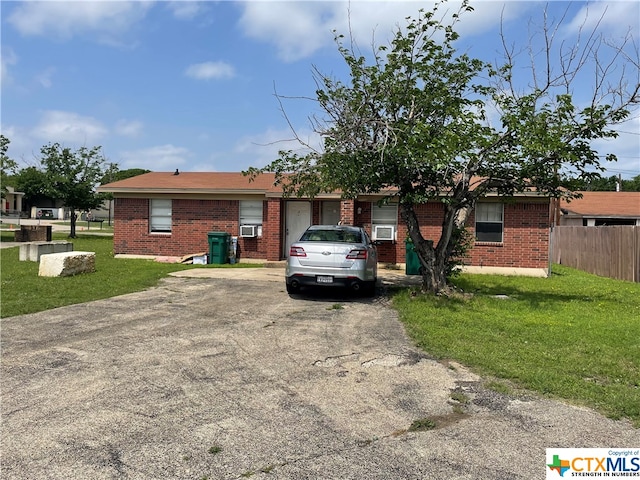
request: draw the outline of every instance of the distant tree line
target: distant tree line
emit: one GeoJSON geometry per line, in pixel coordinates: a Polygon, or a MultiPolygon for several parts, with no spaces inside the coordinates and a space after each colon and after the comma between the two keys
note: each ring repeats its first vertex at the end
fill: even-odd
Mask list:
{"type": "Polygon", "coordinates": [[[59,200],[70,213],[71,228],[70,237],[75,237],[75,227],[76,213],[98,208],[104,201],[112,198],[111,194],[98,194],[95,189],[100,185],[149,172],[147,170],[139,169],[119,170],[117,165],[108,161],[102,153],[100,145],[91,148],[81,147],[75,150],[63,146],[58,143],[51,143],[42,147],[40,151],[39,165],[19,168],[18,163],[7,156],[10,139],[0,134],[0,178],[2,186],[2,197],[6,197],[6,187],[11,186],[16,191],[24,193],[23,208],[28,211],[34,206],[50,204],[59,200]]]}
{"type": "Polygon", "coordinates": [[[588,180],[582,179],[573,180],[575,185],[574,190],[585,191],[615,191],[636,192],[640,192],[640,175],[637,175],[629,180],[623,179],[619,176],[614,175],[607,177],[600,176],[588,180]]]}

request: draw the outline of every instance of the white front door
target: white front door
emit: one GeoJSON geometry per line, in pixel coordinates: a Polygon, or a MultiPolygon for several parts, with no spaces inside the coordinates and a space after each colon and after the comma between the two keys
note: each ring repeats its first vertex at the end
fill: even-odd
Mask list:
{"type": "Polygon", "coordinates": [[[284,254],[287,258],[291,244],[298,240],[302,234],[311,224],[311,203],[304,201],[290,201],[286,203],[286,210],[285,229],[286,233],[285,240],[285,250],[284,254]]]}

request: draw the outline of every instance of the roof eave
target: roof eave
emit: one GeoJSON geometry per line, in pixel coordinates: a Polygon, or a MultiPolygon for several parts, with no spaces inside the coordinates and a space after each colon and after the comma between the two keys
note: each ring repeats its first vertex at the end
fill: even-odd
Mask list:
{"type": "Polygon", "coordinates": [[[605,219],[636,219],[640,218],[640,215],[628,214],[614,214],[616,213],[608,214],[599,214],[587,213],[569,212],[562,215],[568,218],[582,218],[605,219]]]}
{"type": "Polygon", "coordinates": [[[172,188],[168,189],[160,188],[114,188],[104,189],[100,187],[96,190],[101,193],[126,194],[134,194],[138,195],[145,194],[188,194],[192,195],[197,194],[204,194],[209,195],[213,194],[220,195],[245,195],[249,194],[262,195],[266,195],[266,190],[262,189],[200,189],[188,188],[178,189],[172,188]]]}

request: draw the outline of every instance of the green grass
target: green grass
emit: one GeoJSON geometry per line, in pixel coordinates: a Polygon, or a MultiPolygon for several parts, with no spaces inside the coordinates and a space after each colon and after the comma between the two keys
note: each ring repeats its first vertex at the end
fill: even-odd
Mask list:
{"type": "Polygon", "coordinates": [[[437,426],[434,420],[426,418],[413,421],[408,430],[410,432],[433,430],[437,426]]]}
{"type": "Polygon", "coordinates": [[[421,295],[411,296],[409,291],[400,291],[393,298],[410,335],[421,348],[440,359],[455,359],[481,374],[510,381],[517,387],[532,390],[551,397],[559,397],[578,404],[592,407],[612,418],[627,418],[640,428],[640,284],[603,278],[560,266],[553,266],[554,274],[549,278],[463,275],[456,280],[456,285],[470,295],[448,298],[421,295]],[[495,295],[508,295],[508,299],[499,298],[495,295]]]}
{"type": "MultiPolygon", "coordinates": [[[[469,297],[444,298],[409,294],[410,290],[401,290],[393,298],[409,333],[418,345],[429,353],[443,359],[454,359],[487,376],[507,380],[516,386],[595,408],[613,418],[627,418],[640,428],[640,284],[606,279],[560,266],[554,266],[554,274],[549,279],[476,275],[462,275],[455,282],[469,297]],[[495,295],[508,295],[508,299],[496,298],[495,295]]],[[[215,265],[187,265],[159,263],[150,260],[114,258],[112,238],[79,234],[73,241],[75,251],[96,251],[96,272],[72,277],[38,277],[38,263],[18,260],[19,248],[0,249],[1,288],[0,293],[0,317],[4,318],[143,290],[154,286],[170,272],[191,268],[237,268],[260,266],[255,264],[215,265]]],[[[13,233],[0,232],[0,241],[13,241],[13,233]]],[[[67,233],[54,233],[54,241],[67,239],[67,233]]]]}
{"type": "Polygon", "coordinates": [[[210,454],[215,455],[221,452],[223,448],[217,445],[213,445],[215,446],[210,447],[208,451],[210,454]]]}
{"type": "MultiPolygon", "coordinates": [[[[75,251],[90,251],[96,253],[96,272],[69,277],[38,277],[39,263],[19,260],[19,247],[0,250],[0,275],[1,279],[0,300],[0,318],[6,318],[12,316],[37,312],[67,305],[91,301],[143,290],[154,286],[171,272],[192,268],[238,268],[262,266],[258,264],[194,265],[168,264],[142,259],[116,259],[113,255],[113,241],[111,237],[85,235],[79,234],[77,239],[67,239],[68,233],[53,233],[53,240],[69,240],[73,242],[75,251]]],[[[12,241],[14,237],[7,232],[1,232],[0,237],[1,241],[12,241]]]]}

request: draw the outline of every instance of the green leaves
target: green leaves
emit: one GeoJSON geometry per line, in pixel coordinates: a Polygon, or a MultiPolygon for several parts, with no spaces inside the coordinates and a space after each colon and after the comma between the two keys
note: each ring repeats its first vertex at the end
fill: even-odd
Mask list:
{"type": "MultiPolygon", "coordinates": [[[[616,137],[616,132],[609,129],[611,124],[625,118],[628,112],[625,108],[615,108],[610,105],[591,105],[581,109],[577,109],[572,95],[564,93],[553,96],[550,90],[535,90],[528,94],[517,97],[502,94],[493,96],[502,111],[501,117],[503,129],[495,134],[503,139],[502,154],[497,157],[498,161],[488,162],[489,168],[482,174],[496,178],[512,178],[503,184],[508,191],[518,191],[523,188],[533,188],[554,197],[568,195],[573,185],[569,180],[578,177],[588,177],[591,172],[601,170],[600,156],[591,143],[593,139],[616,137]]],[[[489,150],[487,156],[496,152],[489,150]]]]}
{"type": "Polygon", "coordinates": [[[0,192],[1,198],[5,198],[8,176],[15,173],[18,166],[16,162],[7,156],[8,147],[10,143],[9,139],[3,135],[0,135],[0,185],[1,187],[0,192]]]}
{"type": "MultiPolygon", "coordinates": [[[[389,45],[375,46],[369,58],[355,51],[342,35],[334,35],[338,51],[348,68],[349,80],[341,80],[316,72],[316,96],[325,118],[314,123],[315,130],[323,139],[323,151],[302,155],[281,151],[281,157],[260,171],[273,171],[287,195],[314,196],[322,192],[341,191],[346,198],[393,189],[405,211],[405,219],[422,263],[425,282],[440,288],[450,257],[464,245],[459,231],[478,199],[492,192],[505,196],[533,189],[540,193],[555,197],[570,194],[570,178],[587,176],[600,169],[599,156],[592,146],[591,140],[616,136],[609,126],[627,118],[629,114],[623,101],[616,106],[595,102],[581,108],[570,94],[575,72],[567,70],[540,83],[533,68],[531,84],[538,87],[521,90],[514,85],[515,55],[507,50],[503,66],[492,66],[480,59],[456,52],[457,24],[473,8],[464,0],[457,12],[443,14],[438,10],[447,2],[438,2],[431,11],[419,10],[415,18],[408,17],[405,27],[397,29],[389,45]],[[446,205],[440,241],[435,248],[427,247],[421,235],[417,217],[411,214],[414,204],[435,199],[446,205]]],[[[543,37],[550,46],[549,31],[543,30],[543,37]]],[[[585,61],[592,52],[586,50],[585,61]]]]}
{"type": "Polygon", "coordinates": [[[74,212],[78,210],[82,211],[98,207],[102,201],[102,197],[96,193],[96,187],[109,169],[109,166],[101,153],[101,147],[97,146],[90,149],[82,147],[74,151],[57,143],[52,143],[41,148],[41,160],[47,180],[45,186],[47,195],[62,201],[65,206],[70,209],[71,217],[71,232],[70,237],[75,237],[75,217],[74,212]]]}
{"type": "Polygon", "coordinates": [[[42,146],[41,153],[42,157],[41,161],[48,179],[48,195],[63,200],[66,207],[85,210],[96,207],[99,202],[95,194],[95,189],[107,170],[107,165],[101,154],[101,146],[90,148],[82,147],[75,151],[61,146],[57,143],[42,146]]]}

